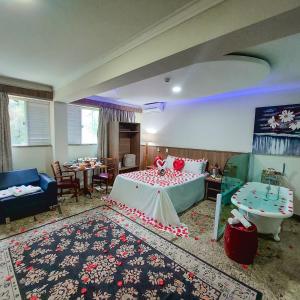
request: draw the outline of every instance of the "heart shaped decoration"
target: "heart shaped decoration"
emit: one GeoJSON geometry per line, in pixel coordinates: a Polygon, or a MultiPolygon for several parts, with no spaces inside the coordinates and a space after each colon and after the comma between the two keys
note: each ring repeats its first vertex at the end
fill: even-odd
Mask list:
{"type": "Polygon", "coordinates": [[[183,159],[175,159],[173,163],[173,166],[174,170],[179,171],[181,171],[184,167],[185,163],[183,159]]]}
{"type": "Polygon", "coordinates": [[[153,165],[156,167],[157,167],[157,162],[158,160],[162,160],[162,157],[160,156],[156,156],[154,159],[153,165]]]}
{"type": "Polygon", "coordinates": [[[162,167],[165,163],[165,161],[160,159],[159,158],[156,162],[156,163],[158,167],[162,167]]]}

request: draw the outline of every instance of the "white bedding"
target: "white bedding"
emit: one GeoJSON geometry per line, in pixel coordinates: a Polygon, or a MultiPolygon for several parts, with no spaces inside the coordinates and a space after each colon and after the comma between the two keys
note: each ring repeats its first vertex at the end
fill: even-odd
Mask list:
{"type": "Polygon", "coordinates": [[[194,174],[176,171],[169,168],[164,176],[158,175],[157,170],[153,170],[139,171],[118,175],[115,180],[110,196],[111,200],[116,200],[125,204],[129,207],[138,209],[143,212],[148,216],[160,222],[165,225],[180,225],[180,221],[177,213],[179,213],[187,209],[197,202],[203,199],[204,195],[204,184],[205,174],[194,174]]]}

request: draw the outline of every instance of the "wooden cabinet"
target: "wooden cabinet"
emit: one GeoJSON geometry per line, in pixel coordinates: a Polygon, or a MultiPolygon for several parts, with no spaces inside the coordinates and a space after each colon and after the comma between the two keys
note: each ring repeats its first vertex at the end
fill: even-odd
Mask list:
{"type": "Polygon", "coordinates": [[[218,192],[219,193],[221,193],[221,178],[213,178],[209,176],[205,180],[205,199],[214,200],[216,200],[218,192]]]}
{"type": "Polygon", "coordinates": [[[124,173],[141,169],[140,168],[140,124],[138,123],[112,122],[109,122],[108,131],[108,151],[109,157],[115,158],[116,164],[116,175],[120,173],[124,173]],[[123,163],[123,159],[125,154],[136,154],[136,165],[132,167],[125,167],[123,163]],[[121,168],[119,167],[119,163],[121,163],[121,168]]]}

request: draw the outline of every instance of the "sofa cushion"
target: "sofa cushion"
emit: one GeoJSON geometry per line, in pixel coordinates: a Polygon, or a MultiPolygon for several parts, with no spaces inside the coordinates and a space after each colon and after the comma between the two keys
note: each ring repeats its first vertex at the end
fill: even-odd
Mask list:
{"type": "Polygon", "coordinates": [[[0,173],[0,190],[3,190],[13,186],[30,185],[39,185],[39,177],[37,169],[27,169],[25,170],[21,170],[6,172],[0,173]]]}

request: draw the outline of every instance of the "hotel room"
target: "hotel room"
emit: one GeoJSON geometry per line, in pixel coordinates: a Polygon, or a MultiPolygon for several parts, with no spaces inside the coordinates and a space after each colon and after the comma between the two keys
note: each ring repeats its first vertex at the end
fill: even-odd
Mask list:
{"type": "Polygon", "coordinates": [[[294,0],[69,0],[1,0],[0,8],[0,299],[300,299],[300,34],[300,0],[294,0]]]}

